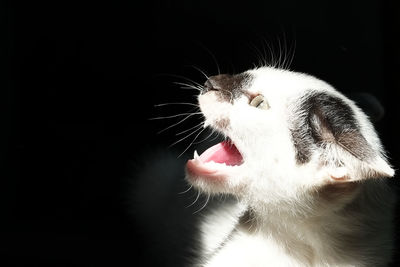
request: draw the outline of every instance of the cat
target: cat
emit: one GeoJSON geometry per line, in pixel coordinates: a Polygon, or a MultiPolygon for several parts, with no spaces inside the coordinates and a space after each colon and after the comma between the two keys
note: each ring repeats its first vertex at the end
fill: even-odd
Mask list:
{"type": "Polygon", "coordinates": [[[208,213],[200,223],[201,241],[200,258],[194,266],[361,266],[385,266],[390,263],[393,243],[393,218],[394,194],[386,183],[386,178],[394,176],[394,171],[388,162],[381,143],[369,119],[357,105],[329,84],[310,75],[272,67],[260,67],[235,75],[221,74],[209,77],[198,96],[199,107],[204,117],[204,126],[224,136],[224,141],[209,148],[199,155],[194,151],[193,159],[188,160],[185,167],[186,181],[205,195],[231,195],[238,201],[228,201],[208,213]]]}

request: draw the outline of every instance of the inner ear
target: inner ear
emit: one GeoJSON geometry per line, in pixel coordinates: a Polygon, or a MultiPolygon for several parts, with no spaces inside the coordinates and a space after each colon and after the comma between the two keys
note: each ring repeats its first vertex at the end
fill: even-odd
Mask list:
{"type": "Polygon", "coordinates": [[[311,128],[311,132],[314,139],[319,146],[323,146],[327,144],[334,144],[340,147],[355,157],[360,160],[366,160],[375,156],[375,154],[368,142],[361,133],[359,124],[355,114],[351,107],[342,99],[338,97],[332,96],[325,93],[321,93],[314,96],[310,106],[309,121],[311,128]]]}
{"type": "Polygon", "coordinates": [[[324,112],[325,107],[317,107],[311,114],[310,119],[311,130],[313,138],[319,146],[325,147],[329,144],[337,145],[355,157],[360,160],[366,160],[369,158],[373,158],[375,154],[371,147],[358,128],[358,124],[354,122],[348,121],[344,123],[337,117],[344,116],[338,112],[335,116],[331,110],[329,113],[324,112]]]}

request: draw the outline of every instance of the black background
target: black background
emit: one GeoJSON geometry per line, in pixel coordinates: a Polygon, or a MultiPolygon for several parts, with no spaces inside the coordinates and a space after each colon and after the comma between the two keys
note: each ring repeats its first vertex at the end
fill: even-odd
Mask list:
{"type": "MultiPolygon", "coordinates": [[[[41,263],[97,266],[103,264],[114,266],[131,265],[143,259],[154,262],[148,257],[163,258],[162,250],[152,250],[126,207],[126,194],[136,194],[135,187],[125,191],[126,177],[131,175],[130,163],[138,158],[149,161],[143,154],[154,147],[166,148],[177,139],[174,129],[156,134],[172,122],[148,120],[153,117],[171,115],[190,110],[183,106],[170,106],[155,108],[154,104],[169,102],[194,102],[195,91],[182,90],[173,82],[185,82],[176,74],[203,84],[205,77],[195,68],[199,68],[209,75],[217,74],[216,60],[222,72],[237,73],[253,67],[269,43],[277,55],[280,47],[297,48],[291,69],[312,74],[329,82],[345,93],[366,92],[374,94],[386,108],[386,115],[376,126],[394,166],[399,167],[398,124],[399,60],[399,12],[394,1],[254,1],[111,1],[107,3],[93,2],[53,1],[48,3],[32,1],[21,6],[8,2],[1,3],[1,63],[4,67],[0,79],[1,127],[0,152],[1,160],[0,195],[0,263],[15,265],[41,263]]],[[[189,139],[174,146],[172,150],[183,151],[189,143],[189,139]]],[[[194,120],[177,130],[183,130],[198,121],[194,120]]]]}

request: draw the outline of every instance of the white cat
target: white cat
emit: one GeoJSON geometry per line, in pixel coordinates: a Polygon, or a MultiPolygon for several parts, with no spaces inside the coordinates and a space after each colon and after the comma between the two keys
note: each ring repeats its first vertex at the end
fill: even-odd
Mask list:
{"type": "Polygon", "coordinates": [[[270,67],[262,67],[236,75],[221,75],[210,77],[198,98],[200,108],[205,118],[205,124],[226,137],[225,141],[210,148],[199,156],[195,153],[194,158],[188,161],[186,167],[186,178],[194,187],[207,194],[226,194],[235,196],[239,202],[223,206],[208,215],[201,226],[202,236],[202,258],[198,266],[366,266],[384,266],[390,262],[392,251],[392,209],[394,198],[384,179],[394,175],[394,171],[387,162],[380,140],[367,117],[354,103],[325,82],[308,75],[270,67]]]}

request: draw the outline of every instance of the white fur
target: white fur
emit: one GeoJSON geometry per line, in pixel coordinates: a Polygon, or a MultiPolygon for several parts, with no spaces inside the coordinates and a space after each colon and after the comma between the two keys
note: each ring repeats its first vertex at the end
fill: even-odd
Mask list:
{"type": "Polygon", "coordinates": [[[232,206],[221,211],[214,212],[203,222],[203,257],[198,266],[384,266],[390,259],[392,242],[391,237],[391,210],[393,202],[392,194],[383,181],[377,178],[369,178],[378,173],[383,177],[390,177],[394,175],[394,171],[388,164],[378,137],[367,117],[356,105],[328,84],[312,76],[268,67],[247,71],[254,79],[243,89],[249,94],[240,96],[231,103],[221,100],[215,91],[210,91],[199,96],[200,107],[205,117],[205,124],[223,133],[231,139],[242,154],[244,161],[243,165],[231,167],[220,165],[220,179],[209,179],[188,174],[186,179],[200,190],[209,193],[234,195],[240,200],[236,207],[232,206]],[[328,154],[317,149],[313,152],[312,159],[305,164],[298,164],[295,159],[295,150],[290,133],[291,121],[296,120],[295,111],[298,106],[299,99],[310,91],[324,92],[342,99],[353,109],[362,134],[375,153],[373,159],[366,161],[358,159],[340,147],[333,144],[327,148],[328,154]],[[332,199],[321,190],[325,185],[358,181],[357,188],[332,199]],[[250,106],[248,95],[262,94],[268,101],[270,109],[264,110],[250,106]],[[251,221],[244,223],[238,221],[245,210],[251,210],[251,221]],[[222,128],[218,122],[228,120],[230,126],[222,128]],[[337,166],[334,162],[340,159],[344,166],[337,166]],[[320,163],[323,157],[327,158],[328,164],[320,163]],[[346,182],[335,178],[346,177],[346,182]]]}

